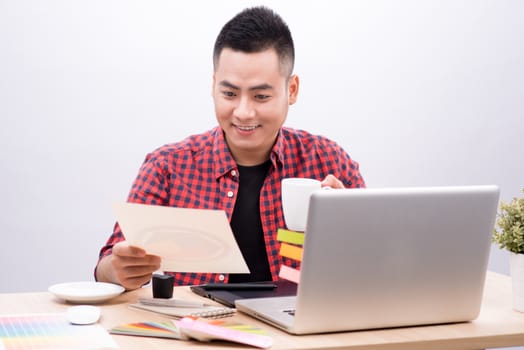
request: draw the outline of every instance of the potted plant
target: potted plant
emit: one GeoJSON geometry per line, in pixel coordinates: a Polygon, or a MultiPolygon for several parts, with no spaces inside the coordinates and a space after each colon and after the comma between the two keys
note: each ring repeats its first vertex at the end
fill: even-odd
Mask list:
{"type": "Polygon", "coordinates": [[[510,253],[510,271],[512,278],[513,306],[517,311],[524,312],[524,198],[514,198],[509,204],[501,201],[499,213],[493,233],[493,242],[497,243],[501,249],[507,249],[510,253]]]}

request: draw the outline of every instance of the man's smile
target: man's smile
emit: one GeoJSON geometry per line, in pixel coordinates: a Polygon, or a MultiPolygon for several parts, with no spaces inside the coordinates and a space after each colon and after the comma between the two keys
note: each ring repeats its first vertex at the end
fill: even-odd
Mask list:
{"type": "Polygon", "coordinates": [[[233,126],[241,131],[249,132],[254,130],[259,127],[261,126],[259,125],[253,125],[249,126],[237,125],[233,124],[233,126]]]}

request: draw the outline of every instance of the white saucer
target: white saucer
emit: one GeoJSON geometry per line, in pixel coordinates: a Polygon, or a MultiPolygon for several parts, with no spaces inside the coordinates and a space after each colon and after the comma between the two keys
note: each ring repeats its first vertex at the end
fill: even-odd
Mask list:
{"type": "Polygon", "coordinates": [[[60,298],[73,303],[96,303],[111,299],[125,291],[125,290],[122,286],[114,284],[101,282],[91,282],[87,281],[85,282],[75,282],[56,284],[49,287],[48,291],[60,298]]]}

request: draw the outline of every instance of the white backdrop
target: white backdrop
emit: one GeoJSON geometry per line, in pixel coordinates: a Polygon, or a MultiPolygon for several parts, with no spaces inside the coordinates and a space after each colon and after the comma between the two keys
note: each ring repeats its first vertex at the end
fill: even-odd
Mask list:
{"type": "MultiPolygon", "coordinates": [[[[91,279],[98,251],[112,231],[114,219],[110,203],[124,200],[145,154],[159,146],[216,125],[211,98],[212,46],[221,26],[242,8],[262,2],[242,1],[140,1],[0,0],[0,172],[1,188],[0,217],[0,292],[44,290],[53,283],[91,279]]],[[[297,51],[296,72],[301,78],[301,91],[298,103],[290,109],[287,125],[323,134],[339,142],[358,162],[369,187],[431,185],[498,184],[506,201],[519,194],[524,184],[524,124],[523,120],[524,100],[524,2],[516,0],[372,1],[288,1],[262,1],[279,12],[292,28],[297,51]]],[[[508,254],[493,247],[489,269],[507,274],[508,254]]]]}

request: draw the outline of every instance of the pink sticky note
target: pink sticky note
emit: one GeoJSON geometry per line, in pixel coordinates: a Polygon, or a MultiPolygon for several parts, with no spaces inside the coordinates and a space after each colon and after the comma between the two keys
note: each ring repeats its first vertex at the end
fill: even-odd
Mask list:
{"type": "Polygon", "coordinates": [[[286,265],[282,265],[279,273],[279,277],[293,282],[298,284],[300,279],[300,270],[295,269],[287,266],[286,265]]]}

